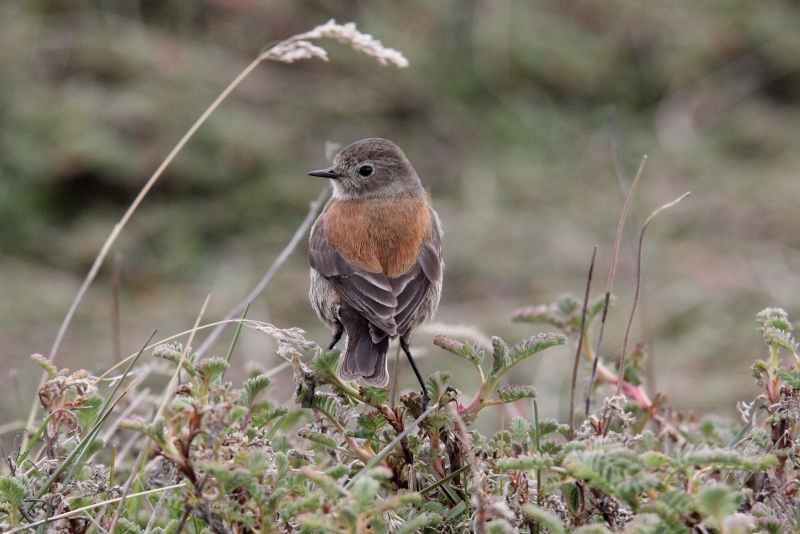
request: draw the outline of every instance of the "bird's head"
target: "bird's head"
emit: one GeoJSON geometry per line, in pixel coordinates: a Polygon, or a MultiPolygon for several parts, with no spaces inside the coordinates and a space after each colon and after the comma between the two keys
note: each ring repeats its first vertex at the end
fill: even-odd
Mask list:
{"type": "Polygon", "coordinates": [[[335,199],[346,200],[374,197],[386,197],[423,192],[419,177],[400,148],[390,141],[378,138],[370,138],[353,143],[342,150],[334,159],[330,168],[307,173],[308,175],[332,179],[335,199]]]}

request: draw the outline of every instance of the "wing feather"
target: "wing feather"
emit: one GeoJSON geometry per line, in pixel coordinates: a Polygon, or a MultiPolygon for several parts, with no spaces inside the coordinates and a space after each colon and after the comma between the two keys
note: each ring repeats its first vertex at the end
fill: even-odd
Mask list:
{"type": "MultiPolygon", "coordinates": [[[[406,335],[414,320],[416,312],[433,285],[441,284],[442,276],[441,243],[441,227],[436,213],[431,208],[432,222],[431,240],[422,247],[417,263],[407,272],[397,278],[388,279],[385,274],[371,272],[349,262],[327,241],[321,219],[312,228],[309,246],[309,264],[333,284],[340,297],[386,335],[406,335]]],[[[370,328],[372,338],[376,343],[385,336],[370,328]]]]}
{"type": "Polygon", "coordinates": [[[341,298],[365,317],[369,321],[391,336],[396,335],[396,325],[394,315],[398,300],[392,290],[392,285],[383,273],[372,273],[346,261],[337,250],[330,245],[325,237],[323,226],[319,220],[312,229],[309,245],[309,264],[333,284],[341,298]]]}

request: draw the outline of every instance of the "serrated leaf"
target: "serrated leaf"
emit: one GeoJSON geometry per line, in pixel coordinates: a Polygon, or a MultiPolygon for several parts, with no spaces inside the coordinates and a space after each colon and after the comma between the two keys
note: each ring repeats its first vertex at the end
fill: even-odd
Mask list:
{"type": "Polygon", "coordinates": [[[346,426],[349,420],[352,415],[353,411],[343,404],[339,397],[326,393],[317,392],[314,396],[311,403],[311,408],[324,414],[333,420],[335,420],[342,426],[346,426]]]}
{"type": "Polygon", "coordinates": [[[492,448],[498,449],[504,445],[506,446],[510,444],[512,440],[511,434],[506,430],[502,430],[495,433],[492,437],[489,443],[492,448]]]}
{"type": "MultiPolygon", "coordinates": [[[[538,425],[536,429],[532,429],[532,431],[538,431],[538,437],[540,441],[541,438],[559,430],[561,425],[554,419],[548,418],[546,419],[539,419],[538,425]]],[[[531,436],[535,439],[536,439],[536,436],[531,436]]]]}
{"type": "Polygon", "coordinates": [[[531,429],[531,425],[523,417],[515,417],[510,423],[508,429],[513,439],[523,444],[528,442],[529,438],[529,433],[531,429]]]}
{"type": "Polygon", "coordinates": [[[251,424],[257,428],[262,428],[268,424],[272,420],[285,415],[288,414],[289,410],[283,406],[277,405],[279,406],[272,406],[261,409],[254,413],[251,418],[251,424]]]}
{"type": "Polygon", "coordinates": [[[503,368],[507,366],[509,362],[507,358],[508,352],[506,344],[501,338],[495,336],[492,338],[493,352],[493,360],[490,375],[496,375],[500,373],[503,368]]]}
{"type": "Polygon", "coordinates": [[[499,388],[497,392],[500,401],[504,403],[509,403],[514,402],[523,398],[537,398],[537,390],[532,386],[517,386],[509,385],[499,388]]]}
{"type": "Polygon", "coordinates": [[[474,351],[472,345],[452,339],[444,335],[436,335],[433,340],[433,344],[456,355],[469,359],[474,355],[474,351]]]}
{"type": "Polygon", "coordinates": [[[340,358],[341,351],[334,349],[314,357],[309,363],[309,367],[317,373],[321,378],[332,379],[336,376],[340,358]]]}
{"type": "Polygon", "coordinates": [[[429,378],[426,383],[427,388],[432,402],[435,403],[439,402],[445,393],[448,383],[452,377],[451,373],[447,371],[435,371],[429,378]]]}
{"type": "Polygon", "coordinates": [[[24,476],[13,476],[9,475],[0,478],[0,495],[5,499],[15,508],[19,508],[24,504],[25,500],[28,496],[30,483],[24,476]]]}
{"type": "Polygon", "coordinates": [[[758,385],[763,387],[764,383],[764,377],[768,375],[769,371],[769,365],[766,361],[762,360],[755,360],[751,367],[752,371],[751,376],[756,379],[758,385]]]}
{"type": "Polygon", "coordinates": [[[388,388],[384,388],[369,386],[361,388],[361,393],[369,405],[377,408],[378,407],[388,402],[390,396],[390,392],[388,388]]]}
{"type": "MultiPolygon", "coordinates": [[[[280,511],[281,516],[289,517],[293,518],[303,513],[314,513],[318,511],[320,507],[320,503],[324,500],[324,496],[322,492],[318,491],[313,491],[308,495],[298,498],[283,501],[280,511]]],[[[250,531],[257,532],[255,529],[250,531]]]]}
{"type": "Polygon", "coordinates": [[[773,327],[768,327],[764,330],[763,337],[765,342],[768,346],[781,347],[793,354],[797,354],[798,345],[794,340],[788,331],[780,330],[773,327]]]}
{"type": "MultiPolygon", "coordinates": [[[[800,370],[791,370],[783,368],[778,371],[778,377],[783,381],[789,384],[796,389],[800,389],[800,370]]],[[[792,415],[793,420],[794,419],[795,415],[792,415]]]]}
{"type": "Polygon", "coordinates": [[[141,528],[132,521],[124,517],[120,517],[116,526],[115,530],[115,534],[140,534],[143,532],[141,528]]]}
{"type": "Polygon", "coordinates": [[[425,423],[430,425],[437,429],[441,429],[452,422],[452,419],[447,412],[434,412],[426,419],[425,423]]]}
{"type": "Polygon", "coordinates": [[[518,309],[512,314],[511,318],[513,322],[536,323],[548,323],[561,329],[564,325],[560,318],[558,318],[551,307],[546,305],[536,305],[534,306],[528,306],[518,309]]]}
{"type": "Polygon", "coordinates": [[[555,441],[551,440],[546,440],[548,441],[541,442],[539,448],[539,452],[544,455],[548,455],[555,456],[559,455],[563,451],[563,446],[555,441]]]}
{"type": "Polygon", "coordinates": [[[520,342],[510,349],[508,356],[511,366],[528,357],[556,345],[562,345],[566,343],[566,336],[561,334],[547,333],[542,333],[520,342]]]}
{"type": "MultiPolygon", "coordinates": [[[[156,346],[153,350],[153,356],[159,358],[165,359],[174,363],[177,365],[182,360],[183,349],[180,344],[163,344],[156,346]]],[[[190,348],[186,349],[187,357],[183,359],[182,369],[186,371],[193,379],[197,374],[189,356],[190,348]]]]}
{"type": "Polygon", "coordinates": [[[195,370],[200,376],[201,380],[207,383],[213,382],[216,378],[221,376],[230,366],[226,359],[219,357],[212,357],[202,359],[195,364],[195,370]]]}
{"type": "Polygon", "coordinates": [[[339,486],[337,482],[326,474],[308,466],[303,466],[299,471],[302,476],[310,480],[319,487],[332,498],[339,498],[345,492],[339,486]]]}
{"type": "Polygon", "coordinates": [[[438,346],[443,349],[451,353],[469,360],[477,367],[479,367],[483,359],[483,353],[475,346],[455,340],[449,338],[443,335],[436,335],[433,341],[434,345],[438,346]]]}
{"type": "Polygon", "coordinates": [[[512,320],[518,322],[541,323],[547,323],[569,332],[575,330],[580,327],[580,314],[582,304],[577,298],[570,294],[564,294],[548,305],[542,305],[526,307],[518,310],[512,315],[512,320]],[[577,316],[577,325],[575,324],[577,316]]]}
{"type": "Polygon", "coordinates": [[[720,485],[712,485],[700,489],[697,499],[698,510],[708,519],[710,523],[718,528],[722,526],[724,519],[736,511],[741,501],[741,496],[730,491],[727,487],[720,485]]]}
{"type": "Polygon", "coordinates": [[[793,330],[793,326],[789,320],[788,315],[782,308],[767,308],[756,314],[756,322],[761,326],[761,330],[763,331],[768,328],[773,328],[787,332],[791,332],[793,330]]]}
{"type": "Polygon", "coordinates": [[[46,358],[42,355],[37,353],[30,356],[34,362],[45,370],[51,380],[56,378],[58,375],[58,369],[46,358]]]}
{"type": "Polygon", "coordinates": [[[234,405],[231,409],[228,415],[230,421],[241,421],[249,411],[247,407],[234,405]]]}
{"type": "Polygon", "coordinates": [[[242,403],[247,406],[252,403],[260,392],[271,384],[271,379],[265,374],[261,374],[248,379],[243,383],[242,392],[243,390],[242,399],[242,403]]]}
{"type": "Polygon", "coordinates": [[[645,467],[649,469],[656,469],[667,466],[670,462],[670,458],[666,455],[657,451],[648,450],[642,453],[640,456],[645,467]]]}
{"type": "Polygon", "coordinates": [[[359,415],[357,420],[360,427],[373,433],[376,433],[388,423],[385,417],[378,413],[373,411],[373,412],[364,413],[359,415]]]}
{"type": "Polygon", "coordinates": [[[337,465],[327,469],[325,472],[327,476],[331,477],[332,479],[337,480],[347,475],[350,471],[348,466],[344,465],[337,465]]]}

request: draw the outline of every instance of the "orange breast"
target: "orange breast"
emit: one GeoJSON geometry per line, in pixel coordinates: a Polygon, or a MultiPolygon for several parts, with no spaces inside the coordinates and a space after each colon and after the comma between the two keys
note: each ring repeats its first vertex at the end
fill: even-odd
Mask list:
{"type": "Polygon", "coordinates": [[[371,272],[383,272],[390,278],[396,277],[410,270],[417,260],[423,245],[431,239],[431,219],[426,197],[422,196],[413,196],[400,199],[364,199],[339,201],[330,205],[323,218],[326,239],[346,260],[371,272]]]}

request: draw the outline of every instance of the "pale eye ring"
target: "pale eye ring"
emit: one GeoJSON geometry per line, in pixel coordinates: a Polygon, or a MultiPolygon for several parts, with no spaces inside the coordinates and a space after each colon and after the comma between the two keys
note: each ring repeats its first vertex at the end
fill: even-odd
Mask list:
{"type": "Polygon", "coordinates": [[[368,165],[364,165],[358,169],[358,173],[362,176],[366,177],[372,174],[373,170],[373,168],[372,167],[368,165]]]}

